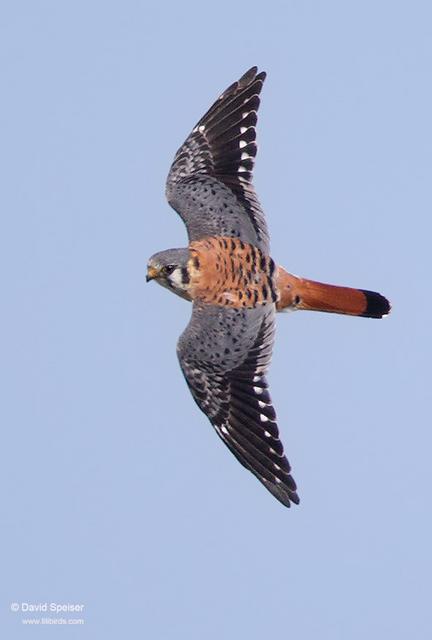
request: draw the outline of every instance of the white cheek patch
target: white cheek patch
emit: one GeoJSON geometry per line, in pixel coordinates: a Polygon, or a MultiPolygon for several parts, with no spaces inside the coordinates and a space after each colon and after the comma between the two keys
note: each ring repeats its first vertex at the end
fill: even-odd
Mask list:
{"type": "Polygon", "coordinates": [[[186,289],[186,285],[183,282],[182,272],[181,268],[177,268],[170,274],[169,279],[170,281],[175,287],[176,288],[184,290],[186,289]]]}

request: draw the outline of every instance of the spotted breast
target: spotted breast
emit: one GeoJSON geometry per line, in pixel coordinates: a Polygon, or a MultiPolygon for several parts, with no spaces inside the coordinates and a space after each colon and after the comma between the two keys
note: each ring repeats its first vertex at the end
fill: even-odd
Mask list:
{"type": "Polygon", "coordinates": [[[271,258],[263,254],[261,250],[236,238],[235,237],[207,237],[198,241],[191,242],[189,246],[190,258],[188,265],[190,280],[189,292],[192,299],[198,299],[208,304],[238,308],[253,308],[260,305],[276,302],[278,298],[275,285],[275,264],[271,258]]]}

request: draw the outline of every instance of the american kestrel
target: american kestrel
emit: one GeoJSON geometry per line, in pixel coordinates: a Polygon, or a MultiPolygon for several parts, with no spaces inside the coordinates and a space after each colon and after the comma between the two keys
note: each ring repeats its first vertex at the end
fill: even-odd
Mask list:
{"type": "Polygon", "coordinates": [[[193,303],[191,320],[178,341],[177,352],[181,368],[192,395],[199,407],[207,416],[222,440],[242,464],[253,473],[282,504],[299,503],[296,485],[281,440],[265,376],[271,359],[275,328],[275,311],[304,309],[376,318],[389,314],[390,305],[386,298],[375,292],[320,283],[291,275],[270,258],[269,237],[266,221],[252,184],[252,172],[257,151],[256,130],[259,97],[266,75],[253,67],[236,82],[229,86],[197,124],[176,155],[167,179],[166,189],[167,199],[186,225],[189,241],[188,248],[170,249],[153,255],[148,262],[147,281],[153,280],[193,303]]]}

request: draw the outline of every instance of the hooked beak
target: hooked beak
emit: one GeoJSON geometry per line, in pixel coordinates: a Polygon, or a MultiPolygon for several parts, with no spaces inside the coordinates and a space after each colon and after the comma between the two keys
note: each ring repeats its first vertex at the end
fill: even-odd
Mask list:
{"type": "Polygon", "coordinates": [[[156,278],[159,274],[159,270],[156,268],[152,266],[148,266],[146,278],[146,282],[148,282],[156,278]]]}

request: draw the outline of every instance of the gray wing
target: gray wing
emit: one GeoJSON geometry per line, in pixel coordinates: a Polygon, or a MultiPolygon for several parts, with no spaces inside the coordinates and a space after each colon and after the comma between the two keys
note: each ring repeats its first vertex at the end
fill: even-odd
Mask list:
{"type": "Polygon", "coordinates": [[[191,392],[200,409],[206,414],[220,437],[241,463],[255,475],[280,502],[289,507],[291,502],[299,503],[295,482],[290,474],[291,469],[279,437],[279,433],[265,375],[270,362],[274,335],[274,305],[264,305],[256,308],[238,309],[210,306],[195,301],[191,321],[179,340],[177,350],[181,367],[191,392]]]}
{"type": "Polygon", "coordinates": [[[265,253],[269,254],[269,237],[265,219],[252,184],[252,172],[257,151],[256,134],[257,113],[260,102],[259,96],[266,76],[264,72],[257,74],[257,68],[253,67],[223,93],[198,123],[177,153],[169,173],[166,186],[167,199],[186,224],[190,241],[213,235],[237,237],[258,247],[265,253]]]}

